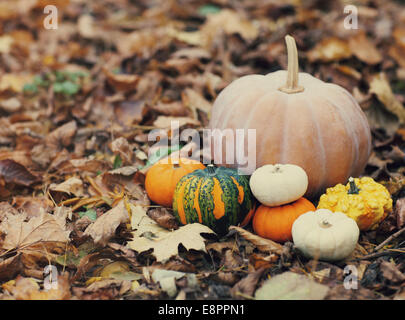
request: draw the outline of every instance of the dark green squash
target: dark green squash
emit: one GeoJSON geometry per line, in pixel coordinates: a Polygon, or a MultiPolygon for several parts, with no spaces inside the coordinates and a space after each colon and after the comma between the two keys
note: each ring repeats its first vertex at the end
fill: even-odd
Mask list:
{"type": "Polygon", "coordinates": [[[197,170],[183,177],[178,183],[174,192],[173,207],[174,215],[181,224],[193,223],[197,222],[207,226],[217,233],[222,235],[228,231],[229,226],[241,223],[246,224],[254,212],[255,206],[255,200],[251,192],[249,185],[249,177],[244,175],[238,175],[237,170],[223,167],[216,167],[209,165],[204,170],[197,170]]]}

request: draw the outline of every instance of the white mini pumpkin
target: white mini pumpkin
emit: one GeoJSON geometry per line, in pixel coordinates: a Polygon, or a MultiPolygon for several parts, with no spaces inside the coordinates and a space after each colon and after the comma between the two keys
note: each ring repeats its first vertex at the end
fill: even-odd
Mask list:
{"type": "Polygon", "coordinates": [[[308,177],[305,171],[299,166],[291,164],[278,164],[272,165],[265,165],[255,170],[250,179],[250,183],[251,191],[258,201],[267,206],[278,206],[295,201],[303,196],[307,190],[308,184],[308,177]]]}
{"type": "Polygon", "coordinates": [[[359,229],[356,222],[341,212],[333,212],[327,209],[318,209],[318,210],[305,213],[298,218],[294,223],[292,229],[292,234],[294,245],[306,256],[312,258],[316,258],[320,260],[333,261],[341,260],[349,256],[354,250],[359,238],[359,229]]]}

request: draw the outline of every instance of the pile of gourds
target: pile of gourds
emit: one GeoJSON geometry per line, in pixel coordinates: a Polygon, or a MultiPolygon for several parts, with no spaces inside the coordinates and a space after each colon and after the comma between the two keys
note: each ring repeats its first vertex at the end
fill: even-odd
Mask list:
{"type": "MultiPolygon", "coordinates": [[[[375,229],[392,209],[392,200],[386,188],[368,177],[350,179],[346,185],[342,184],[351,176],[359,176],[363,171],[371,151],[371,135],[367,119],[356,101],[349,92],[339,86],[321,81],[306,73],[299,73],[297,49],[293,38],[287,35],[288,70],[275,72],[267,75],[251,75],[242,77],[234,81],[219,94],[213,106],[209,128],[214,129],[256,129],[256,162],[258,169],[250,176],[238,174],[237,167],[229,168],[222,164],[205,166],[197,161],[182,159],[176,163],[166,159],[153,165],[147,173],[145,183],[147,193],[153,201],[164,206],[172,206],[175,217],[183,224],[196,222],[204,224],[220,234],[226,233],[230,225],[246,225],[251,221],[255,233],[278,242],[293,241],[296,247],[306,256],[327,260],[340,260],[348,256],[355,248],[360,231],[375,229]],[[317,209],[308,199],[315,199],[326,190],[320,198],[317,209]]],[[[222,148],[223,159],[227,159],[226,152],[230,146],[216,146],[214,140],[212,149],[222,148]]]]}
{"type": "Polygon", "coordinates": [[[198,161],[180,158],[175,164],[172,158],[160,160],[147,171],[145,182],[145,188],[152,201],[164,206],[172,206],[174,215],[181,224],[198,222],[206,225],[219,234],[223,234],[227,232],[230,225],[245,224],[255,211],[255,202],[250,189],[248,176],[239,175],[236,169],[217,167],[210,165],[206,167],[198,161]]]}
{"type": "Polygon", "coordinates": [[[308,178],[304,170],[298,166],[289,164],[266,165],[257,169],[251,176],[239,175],[236,169],[210,165],[206,167],[198,161],[181,159],[176,163],[170,158],[161,161],[152,166],[147,173],[145,183],[146,190],[150,198],[158,204],[173,208],[174,215],[181,224],[198,222],[208,226],[220,235],[226,234],[230,225],[246,226],[251,220],[254,232],[260,236],[278,242],[293,241],[295,245],[305,256],[330,261],[343,259],[352,253],[357,243],[360,231],[373,230],[392,210],[392,200],[387,188],[368,177],[350,179],[346,185],[340,184],[330,188],[320,198],[317,208],[303,196],[307,190],[308,178]]]}

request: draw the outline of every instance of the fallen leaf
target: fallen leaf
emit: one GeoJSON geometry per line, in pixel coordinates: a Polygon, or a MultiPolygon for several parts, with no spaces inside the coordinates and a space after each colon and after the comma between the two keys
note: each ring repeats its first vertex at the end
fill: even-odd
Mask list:
{"type": "Polygon", "coordinates": [[[22,106],[20,100],[19,101],[16,97],[12,97],[12,98],[6,100],[2,100],[0,103],[0,108],[9,113],[13,113],[18,111],[20,110],[22,106]]]}
{"type": "Polygon", "coordinates": [[[317,44],[314,48],[307,52],[308,59],[312,62],[319,60],[325,62],[336,61],[348,58],[352,55],[349,45],[345,41],[334,37],[326,38],[317,44]]]}
{"type": "Polygon", "coordinates": [[[119,225],[128,221],[129,217],[128,212],[125,205],[124,200],[121,200],[115,207],[105,213],[101,216],[97,218],[97,220],[86,228],[84,234],[89,236],[95,241],[93,242],[102,246],[106,245],[110,238],[114,236],[116,230],[119,225]]]}
{"type": "Polygon", "coordinates": [[[187,250],[194,249],[194,250],[206,252],[205,244],[205,240],[199,233],[214,233],[211,229],[199,223],[187,224],[174,231],[170,231],[161,227],[153,220],[147,216],[145,209],[139,206],[135,206],[131,204],[131,227],[137,231],[133,232],[134,239],[128,243],[128,247],[140,253],[153,249],[153,254],[156,258],[157,262],[162,262],[178,254],[178,247],[181,243],[187,250]]]}
{"type": "Polygon", "coordinates": [[[6,235],[1,247],[7,250],[23,248],[36,243],[43,242],[64,242],[69,241],[69,237],[70,231],[67,231],[65,226],[66,222],[63,218],[47,213],[43,211],[37,216],[32,217],[26,222],[26,214],[12,215],[11,214],[7,215],[0,225],[0,231],[6,235]]]}
{"type": "Polygon", "coordinates": [[[396,284],[405,282],[405,274],[404,274],[400,271],[396,265],[391,262],[386,261],[382,261],[380,265],[380,269],[384,277],[385,278],[391,282],[396,284]]]}
{"type": "Polygon", "coordinates": [[[201,94],[194,90],[190,88],[188,88],[183,92],[182,96],[184,105],[188,106],[192,111],[195,119],[198,119],[197,110],[203,111],[204,112],[208,115],[210,115],[212,106],[211,103],[206,100],[201,94]]]}
{"type": "Polygon", "coordinates": [[[4,36],[0,36],[0,53],[4,53],[8,54],[10,52],[12,45],[14,41],[13,37],[12,37],[8,35],[2,35],[4,36]]]}
{"type": "Polygon", "coordinates": [[[31,82],[33,76],[25,74],[8,73],[6,74],[2,75],[0,79],[0,92],[8,90],[18,93],[22,92],[25,84],[31,82]]]}
{"type": "Polygon", "coordinates": [[[118,154],[122,160],[124,165],[130,165],[134,162],[132,160],[133,154],[134,154],[130,145],[127,140],[123,137],[120,137],[116,139],[111,143],[111,149],[114,154],[118,154]]]}
{"type": "Polygon", "coordinates": [[[267,252],[271,252],[276,253],[280,255],[283,253],[283,246],[271,240],[263,238],[252,233],[242,228],[234,226],[232,226],[228,229],[233,230],[235,230],[244,238],[249,241],[257,247],[260,251],[267,252]]]}
{"type": "Polygon", "coordinates": [[[379,73],[373,77],[371,82],[369,92],[374,93],[377,97],[383,104],[388,111],[397,116],[399,121],[401,124],[405,123],[405,109],[401,102],[399,102],[394,95],[391,88],[386,76],[385,73],[379,73]]]}
{"type": "Polygon", "coordinates": [[[176,127],[181,127],[187,125],[195,126],[199,126],[200,122],[196,119],[191,118],[187,117],[180,117],[162,116],[158,116],[158,118],[154,121],[153,125],[157,128],[163,129],[170,128],[173,126],[176,127]]]}
{"type": "Polygon", "coordinates": [[[173,215],[165,208],[155,208],[157,209],[152,209],[147,212],[148,216],[152,219],[160,226],[164,228],[170,230],[174,230],[179,228],[177,221],[173,215]]]}
{"type": "Polygon", "coordinates": [[[116,90],[121,91],[127,91],[134,90],[140,78],[138,75],[134,74],[119,74],[113,73],[106,69],[102,69],[107,77],[107,79],[108,83],[112,85],[116,90]]]}
{"type": "Polygon", "coordinates": [[[74,195],[77,197],[82,197],[84,193],[82,180],[76,177],[72,177],[59,184],[51,184],[49,187],[50,190],[69,194],[74,195]]]}
{"type": "Polygon", "coordinates": [[[364,31],[358,31],[356,35],[351,37],[350,38],[348,43],[351,51],[358,59],[368,64],[379,64],[382,60],[382,56],[375,46],[367,37],[364,31]]]}
{"type": "Polygon", "coordinates": [[[0,160],[0,174],[6,183],[13,183],[19,185],[26,186],[30,186],[35,183],[40,181],[39,177],[35,176],[22,165],[10,159],[0,160]]]}
{"type": "Polygon", "coordinates": [[[70,290],[70,284],[68,278],[68,273],[64,273],[66,274],[58,275],[57,282],[57,288],[52,288],[48,290],[41,290],[37,282],[32,278],[26,278],[19,276],[17,278],[14,285],[8,286],[6,290],[17,300],[66,300],[70,299],[71,295],[70,290]]]}
{"type": "Polygon", "coordinates": [[[275,276],[270,279],[265,281],[259,289],[255,293],[255,298],[259,300],[320,300],[324,299],[328,292],[329,288],[310,279],[307,276],[298,274],[289,271],[275,276]]]}
{"type": "Polygon", "coordinates": [[[396,217],[397,227],[399,229],[400,229],[405,226],[405,198],[401,198],[396,201],[395,206],[394,213],[396,217]]]}
{"type": "Polygon", "coordinates": [[[244,296],[253,296],[253,295],[256,290],[257,285],[260,278],[265,270],[264,268],[261,268],[257,270],[257,271],[249,273],[248,275],[233,286],[231,290],[231,294],[235,299],[239,299],[244,296]]]}
{"type": "Polygon", "coordinates": [[[177,280],[181,278],[186,277],[188,282],[189,288],[196,287],[197,283],[197,279],[195,274],[161,269],[155,269],[151,276],[153,281],[159,284],[163,291],[167,293],[170,298],[174,297],[177,293],[177,289],[175,280],[177,280]]]}

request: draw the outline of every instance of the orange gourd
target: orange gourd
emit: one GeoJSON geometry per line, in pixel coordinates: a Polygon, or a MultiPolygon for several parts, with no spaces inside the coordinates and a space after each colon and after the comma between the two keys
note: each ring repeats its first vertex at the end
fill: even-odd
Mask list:
{"type": "MultiPolygon", "coordinates": [[[[297,49],[293,38],[287,35],[286,39],[288,55],[288,71],[282,70],[264,75],[248,75],[235,80],[219,94],[213,105],[209,128],[222,130],[228,129],[235,133],[237,129],[243,129],[245,133],[244,140],[238,144],[246,147],[244,153],[256,152],[256,168],[269,164],[292,164],[300,166],[308,174],[308,189],[304,196],[312,198],[321,194],[327,188],[346,181],[351,176],[359,176],[365,167],[371,151],[371,134],[367,118],[354,98],[348,91],[338,85],[324,82],[307,73],[299,73],[297,49]],[[247,129],[256,129],[256,145],[248,143],[247,129]]],[[[226,159],[227,143],[213,139],[213,154],[222,154],[222,159],[226,159]]],[[[236,162],[236,156],[233,164],[223,161],[222,165],[241,168],[236,162]]],[[[237,145],[236,139],[230,144],[237,145]]]]}
{"type": "Polygon", "coordinates": [[[165,158],[156,163],[147,171],[145,181],[145,188],[148,195],[151,200],[160,205],[167,207],[172,207],[174,191],[179,180],[184,176],[198,169],[204,169],[205,167],[201,162],[186,158],[175,159],[178,161],[173,161],[174,159],[170,158],[165,158]]]}
{"type": "Polygon", "coordinates": [[[305,198],[302,197],[293,203],[275,207],[270,207],[263,205],[259,206],[254,215],[252,223],[254,232],[260,236],[266,238],[279,242],[292,241],[292,234],[291,232],[293,223],[300,215],[310,211],[315,211],[315,206],[305,198]]]}

